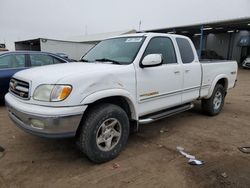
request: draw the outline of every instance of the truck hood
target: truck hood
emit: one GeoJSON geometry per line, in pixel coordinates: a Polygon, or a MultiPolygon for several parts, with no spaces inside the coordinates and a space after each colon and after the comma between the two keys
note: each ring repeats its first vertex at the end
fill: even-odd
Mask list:
{"type": "Polygon", "coordinates": [[[135,78],[134,66],[124,65],[118,65],[107,63],[85,63],[80,62],[76,63],[71,63],[52,65],[35,68],[33,68],[19,72],[14,75],[15,78],[21,80],[31,83],[30,93],[31,97],[30,100],[24,101],[23,99],[22,102],[33,104],[43,105],[48,106],[73,106],[81,104],[83,100],[88,96],[96,92],[101,91],[106,91],[110,89],[119,89],[129,91],[135,96],[135,78]],[[38,101],[33,99],[33,95],[36,88],[42,84],[67,84],[72,86],[73,88],[72,92],[66,100],[59,102],[52,102],[38,101]]]}
{"type": "Polygon", "coordinates": [[[54,84],[58,82],[60,80],[69,76],[78,75],[92,74],[98,72],[109,72],[120,68],[124,65],[116,65],[108,63],[90,63],[76,62],[74,63],[70,63],[51,65],[33,68],[22,71],[19,72],[14,75],[15,78],[28,81],[38,81],[38,79],[41,84],[54,84]]]}

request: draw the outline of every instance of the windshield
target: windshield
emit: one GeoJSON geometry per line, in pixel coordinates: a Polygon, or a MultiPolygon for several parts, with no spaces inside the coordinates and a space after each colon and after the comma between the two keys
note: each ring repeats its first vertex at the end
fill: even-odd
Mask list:
{"type": "Polygon", "coordinates": [[[94,47],[84,56],[83,56],[81,60],[85,62],[93,62],[97,61],[104,62],[109,62],[119,64],[128,64],[132,63],[136,56],[145,38],[146,37],[122,37],[120,38],[108,39],[103,41],[99,43],[94,47]]]}

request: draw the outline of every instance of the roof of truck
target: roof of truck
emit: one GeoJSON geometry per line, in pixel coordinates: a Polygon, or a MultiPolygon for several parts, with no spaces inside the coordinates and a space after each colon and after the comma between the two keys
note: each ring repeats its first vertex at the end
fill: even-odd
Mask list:
{"type": "Polygon", "coordinates": [[[187,37],[182,35],[174,34],[161,33],[147,32],[140,32],[142,33],[129,34],[121,35],[113,37],[111,37],[108,39],[114,38],[129,37],[144,37],[142,36],[146,37],[161,36],[167,36],[178,37],[189,38],[187,37]]]}

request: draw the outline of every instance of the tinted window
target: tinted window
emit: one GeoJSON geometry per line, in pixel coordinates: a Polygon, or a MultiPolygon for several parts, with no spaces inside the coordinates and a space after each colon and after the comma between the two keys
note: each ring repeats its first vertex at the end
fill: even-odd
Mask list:
{"type": "Polygon", "coordinates": [[[40,66],[53,64],[53,62],[54,62],[52,57],[47,55],[41,54],[32,54],[30,55],[31,65],[32,67],[36,66],[40,66]]]}
{"type": "Polygon", "coordinates": [[[187,39],[183,38],[176,38],[176,39],[180,53],[181,57],[183,63],[190,63],[194,60],[194,56],[192,48],[189,41],[187,39]]]}
{"type": "Polygon", "coordinates": [[[163,59],[163,63],[175,63],[177,62],[176,58],[175,51],[173,44],[170,38],[164,37],[156,37],[151,39],[145,51],[144,56],[144,57],[149,54],[162,54],[163,59]]]}
{"type": "Polygon", "coordinates": [[[0,69],[11,68],[20,68],[25,67],[25,55],[23,54],[10,54],[12,55],[1,56],[0,59],[0,69]]]}

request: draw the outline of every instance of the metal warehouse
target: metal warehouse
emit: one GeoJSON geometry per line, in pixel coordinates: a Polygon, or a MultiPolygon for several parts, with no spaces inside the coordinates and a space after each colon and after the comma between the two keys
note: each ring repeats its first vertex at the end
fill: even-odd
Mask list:
{"type": "Polygon", "coordinates": [[[200,58],[205,59],[217,59],[236,60],[240,64],[244,59],[250,55],[250,18],[240,18],[236,19],[231,19],[212,22],[198,24],[158,29],[148,30],[148,32],[173,33],[178,34],[185,35],[191,38],[194,43],[200,58]]]}

